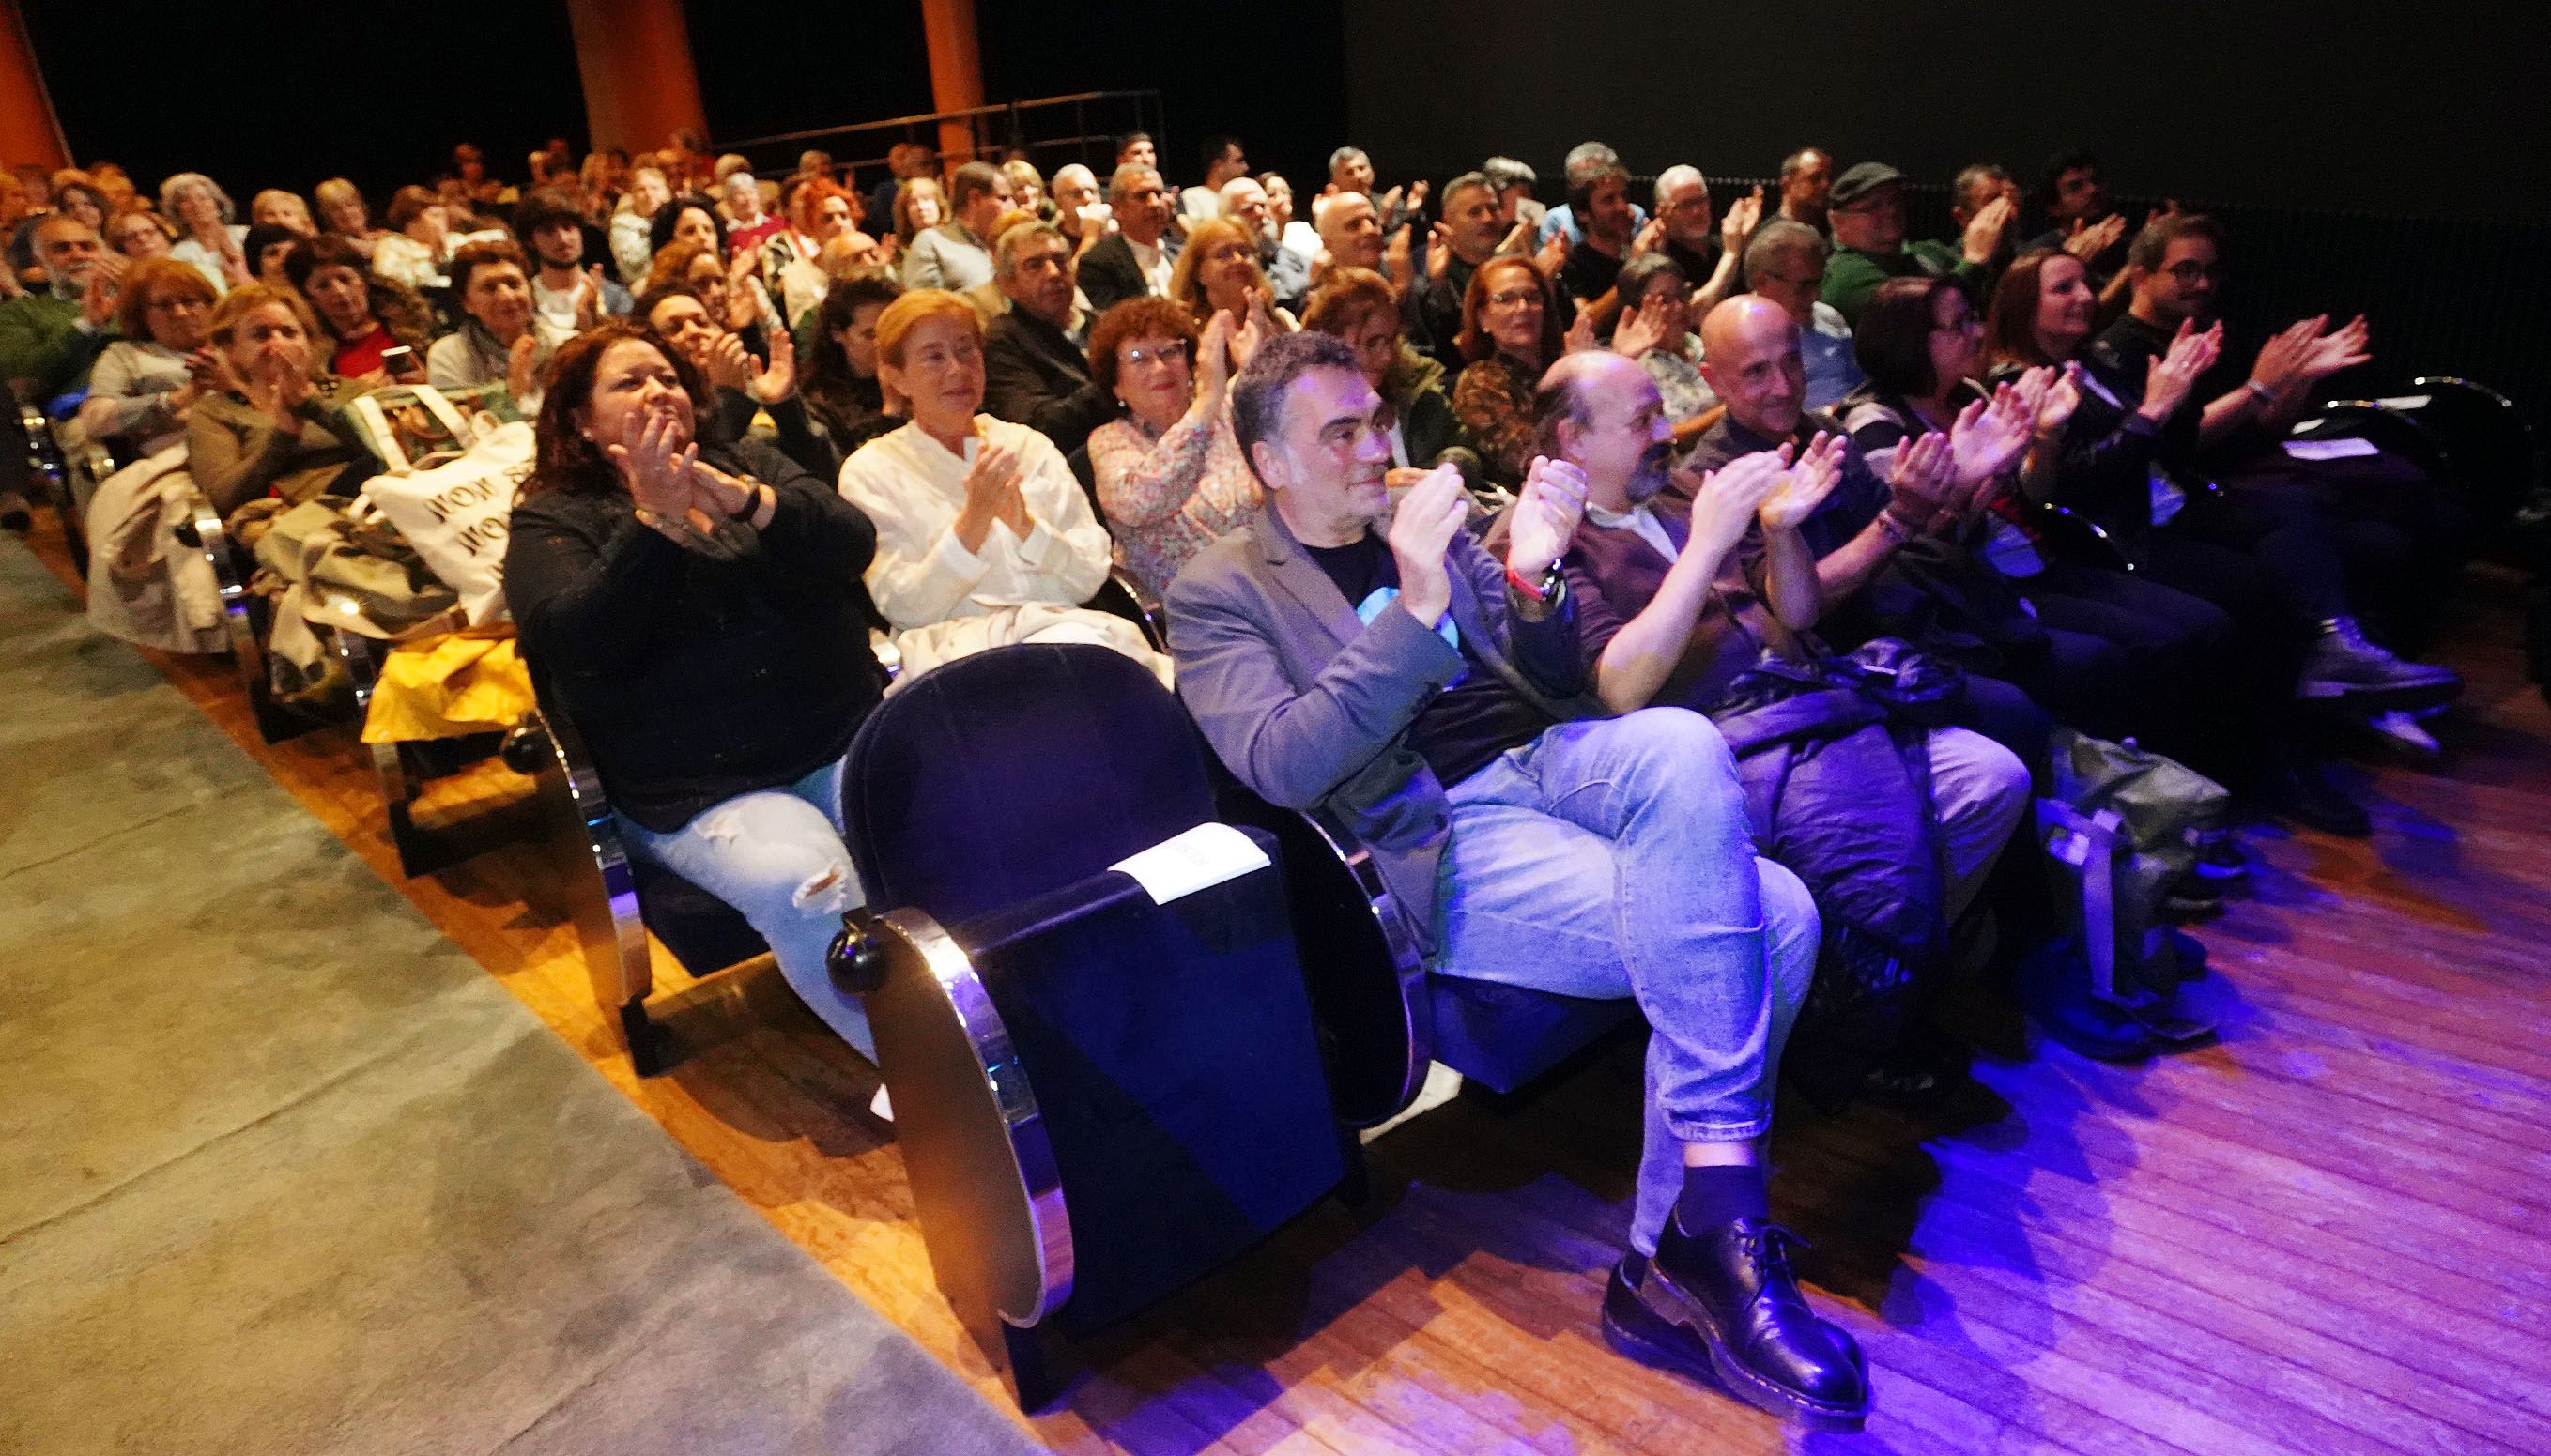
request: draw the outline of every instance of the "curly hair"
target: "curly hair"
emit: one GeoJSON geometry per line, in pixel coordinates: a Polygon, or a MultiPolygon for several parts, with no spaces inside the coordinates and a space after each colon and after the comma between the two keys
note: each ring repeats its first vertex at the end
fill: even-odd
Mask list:
{"type": "Polygon", "coordinates": [[[1192,348],[1200,332],[1192,312],[1173,299],[1145,295],[1121,301],[1103,312],[1091,326],[1088,350],[1091,379],[1112,395],[1119,379],[1121,345],[1129,340],[1163,336],[1183,340],[1192,348]]]}
{"type": "Polygon", "coordinates": [[[518,488],[522,498],[552,491],[590,494],[606,493],[620,489],[618,474],[602,450],[582,435],[575,418],[591,401],[600,364],[613,344],[636,341],[652,346],[665,359],[691,401],[696,419],[704,410],[708,392],[701,375],[682,353],[639,322],[613,317],[561,343],[548,364],[545,394],[535,427],[535,460],[532,472],[518,488]]]}

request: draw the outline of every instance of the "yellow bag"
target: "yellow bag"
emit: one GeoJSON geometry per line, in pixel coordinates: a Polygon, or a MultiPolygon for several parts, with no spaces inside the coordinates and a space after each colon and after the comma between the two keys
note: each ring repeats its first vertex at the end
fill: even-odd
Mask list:
{"type": "Polygon", "coordinates": [[[534,692],[510,628],[495,631],[464,631],[391,648],[370,700],[361,737],[367,743],[443,738],[509,729],[535,709],[534,692]]]}

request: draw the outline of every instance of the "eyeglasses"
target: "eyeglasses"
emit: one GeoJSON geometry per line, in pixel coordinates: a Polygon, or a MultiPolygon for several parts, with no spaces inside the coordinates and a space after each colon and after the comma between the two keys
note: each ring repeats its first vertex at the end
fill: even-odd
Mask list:
{"type": "Polygon", "coordinates": [[[1965,312],[1948,323],[1934,325],[1934,332],[1963,334],[1968,333],[1981,333],[1984,327],[1983,321],[1971,312],[1965,312]]]}
{"type": "Polygon", "coordinates": [[[1538,289],[1518,288],[1495,291],[1487,295],[1485,301],[1492,305],[1511,307],[1527,303],[1539,304],[1542,300],[1542,294],[1538,289]]]}
{"type": "Polygon", "coordinates": [[[1184,364],[1189,359],[1189,344],[1181,340],[1161,346],[1135,346],[1124,349],[1120,357],[1127,366],[1137,367],[1153,365],[1184,364]]]}
{"type": "Polygon", "coordinates": [[[2187,283],[2219,277],[2221,273],[2221,265],[2205,263],[2193,259],[2185,259],[2162,269],[2177,281],[2187,283]]]}

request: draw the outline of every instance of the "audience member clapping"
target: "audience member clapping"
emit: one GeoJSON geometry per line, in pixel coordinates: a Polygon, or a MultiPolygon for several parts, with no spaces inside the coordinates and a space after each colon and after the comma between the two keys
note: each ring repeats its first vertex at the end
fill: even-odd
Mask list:
{"type": "Polygon", "coordinates": [[[1464,301],[1463,326],[1456,340],[1467,362],[1455,383],[1450,401],[1457,421],[1480,451],[1487,483],[1512,488],[1522,482],[1532,455],[1536,415],[1534,395],[1543,373],[1566,349],[1553,292],[1538,267],[1529,259],[1501,254],[1475,271],[1464,301]]]}
{"type": "Polygon", "coordinates": [[[1261,500],[1258,482],[1240,453],[1227,409],[1227,381],[1254,349],[1265,326],[1227,312],[1215,313],[1199,337],[1190,314],[1174,302],[1145,297],[1116,305],[1094,323],[1091,340],[1093,377],[1126,412],[1091,435],[1088,446],[1100,510],[1113,538],[1116,562],[1157,595],[1194,553],[1247,520],[1261,500]]]}
{"type": "Polygon", "coordinates": [[[0,371],[22,400],[42,402],[83,386],[95,360],[111,337],[119,296],[117,284],[129,266],[124,257],[106,250],[94,231],[74,219],[52,214],[40,220],[33,233],[36,252],[48,281],[46,290],[0,302],[0,371]]]}
{"type": "Polygon", "coordinates": [[[348,391],[323,368],[315,323],[300,296],[289,289],[250,282],[229,290],[213,313],[209,328],[220,389],[197,398],[187,411],[188,465],[196,486],[226,519],[255,500],[270,496],[292,506],[324,496],[350,498],[378,465],[336,414],[348,391]]]}
{"type": "Polygon", "coordinates": [[[503,384],[517,408],[531,413],[540,401],[539,372],[555,348],[572,332],[560,329],[535,311],[521,248],[509,241],[482,241],[463,245],[451,260],[451,278],[463,320],[458,331],[434,342],[427,355],[429,383],[444,389],[489,384],[503,384]]]}
{"type": "Polygon", "coordinates": [[[867,573],[868,588],[892,628],[905,674],[986,647],[1027,640],[1100,642],[1166,670],[1129,621],[1082,608],[1108,579],[1110,542],[1060,450],[1037,430],[980,414],[984,388],[980,318],[970,304],[943,289],[908,293],[884,310],[876,333],[883,385],[909,405],[910,423],[866,444],[843,465],[840,488],[877,525],[878,553],[867,573]]]}
{"type": "Polygon", "coordinates": [[[546,701],[571,721],[589,747],[631,849],[738,909],[771,947],[784,977],[822,1019],[864,1055],[874,1055],[864,1015],[825,975],[825,950],[862,892],[840,830],[841,760],[879,689],[859,580],[871,559],[875,535],[861,513],[776,452],[753,441],[701,439],[702,381],[635,324],[611,320],[564,345],[537,425],[537,461],[513,514],[505,565],[506,597],[546,701]]]}
{"type": "Polygon", "coordinates": [[[1308,299],[1302,327],[1336,336],[1350,344],[1366,381],[1379,399],[1375,422],[1387,438],[1391,460],[1385,481],[1394,492],[1407,490],[1423,474],[1442,464],[1454,464],[1469,485],[1481,484],[1482,464],[1455,417],[1445,386],[1447,371],[1435,358],[1418,352],[1409,341],[1403,316],[1386,281],[1367,268],[1334,269],[1308,299]]]}
{"type": "Polygon", "coordinates": [[[188,410],[219,378],[210,350],[212,316],[220,297],[198,270],[176,258],[162,257],[135,263],[122,280],[117,324],[122,337],[106,346],[92,368],[87,397],[76,416],[81,430],[91,439],[108,443],[126,460],[153,453],[184,439],[188,410]]]}
{"type": "Polygon", "coordinates": [[[235,208],[228,194],[203,173],[183,172],[164,180],[159,192],[160,212],[174,221],[182,236],[171,252],[197,267],[220,291],[254,280],[254,264],[243,249],[247,227],[233,223],[235,208]]]}
{"type": "Polygon", "coordinates": [[[1614,285],[1621,311],[1609,346],[1615,351],[1638,362],[1658,387],[1669,427],[1679,427],[1697,418],[1717,401],[1699,370],[1700,345],[1692,327],[1692,289],[1687,276],[1672,255],[1660,250],[1640,254],[1621,269],[1614,285]]]}

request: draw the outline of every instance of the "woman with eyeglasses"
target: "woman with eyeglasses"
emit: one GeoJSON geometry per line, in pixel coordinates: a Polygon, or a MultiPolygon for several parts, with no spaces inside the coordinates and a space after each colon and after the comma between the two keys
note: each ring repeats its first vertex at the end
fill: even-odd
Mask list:
{"type": "Polygon", "coordinates": [[[1240,526],[1260,505],[1262,490],[1237,442],[1227,405],[1227,385],[1256,341],[1256,331],[1236,326],[1230,312],[1218,312],[1200,334],[1188,311],[1168,299],[1146,296],[1117,304],[1101,315],[1092,328],[1089,350],[1093,380],[1123,404],[1126,414],[1092,432],[1087,446],[1101,512],[1113,535],[1115,560],[1156,595],[1162,592],[1187,559],[1216,537],[1240,526]]]}
{"type": "Polygon", "coordinates": [[[1550,284],[1529,258],[1497,255],[1476,269],[1463,302],[1463,326],[1455,341],[1468,363],[1457,379],[1452,396],[1454,415],[1480,452],[1487,482],[1510,489],[1520,486],[1531,458],[1538,418],[1533,399],[1543,374],[1566,348],[1550,284]]]}
{"type": "Polygon", "coordinates": [[[119,340],[107,345],[92,368],[88,393],[76,417],[87,437],[111,444],[125,461],[155,452],[185,439],[188,410],[209,391],[222,387],[211,351],[210,323],[219,297],[201,272],[185,261],[164,255],[135,263],[122,281],[118,315],[119,340]]]}
{"type": "MultiPolygon", "coordinates": [[[[2234,626],[2230,616],[2207,602],[2154,581],[2058,555],[2041,538],[2026,477],[2042,479],[2061,465],[2063,433],[2081,402],[2077,371],[2040,365],[2006,380],[2033,407],[2031,446],[2014,469],[1990,479],[1962,503],[1932,579],[1955,579],[1961,571],[1989,572],[2023,602],[2048,638],[2042,653],[2003,672],[2058,717],[2101,737],[2133,736],[2209,774],[2244,770],[2260,747],[2234,715],[2204,711],[2224,686],[2234,626]]],[[[1949,276],[1888,279],[1868,298],[1854,336],[1857,360],[1868,381],[1837,409],[1861,451],[1881,470],[1906,440],[1931,432],[1950,436],[1963,411],[1986,405],[1984,324],[1964,284],[1949,276]]]]}
{"type": "Polygon", "coordinates": [[[170,255],[174,241],[173,229],[145,202],[138,199],[124,205],[110,218],[104,233],[104,240],[110,247],[134,262],[170,255]]]}

